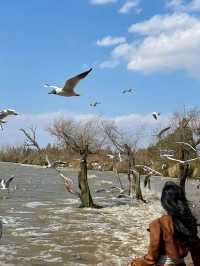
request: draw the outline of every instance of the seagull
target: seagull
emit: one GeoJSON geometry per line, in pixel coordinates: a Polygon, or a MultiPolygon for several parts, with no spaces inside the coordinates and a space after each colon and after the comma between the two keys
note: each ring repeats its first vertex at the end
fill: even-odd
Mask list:
{"type": "Polygon", "coordinates": [[[11,176],[7,181],[4,179],[0,179],[0,183],[1,187],[0,189],[3,190],[8,190],[9,188],[9,186],[11,182],[15,177],[16,176],[11,176]]]}
{"type": "Polygon", "coordinates": [[[49,94],[53,94],[61,96],[69,97],[74,96],[80,96],[80,94],[77,94],[74,90],[74,89],[76,86],[80,81],[80,80],[85,78],[92,70],[92,68],[90,68],[90,69],[69,79],[66,81],[63,88],[55,86],[54,86],[47,84],[43,85],[46,87],[48,87],[54,89],[50,91],[49,94]]]}
{"type": "Polygon", "coordinates": [[[135,91],[132,89],[124,89],[126,90],[122,90],[122,94],[130,93],[131,94],[135,91]]]}
{"type": "Polygon", "coordinates": [[[80,193],[76,191],[75,190],[73,186],[74,185],[72,180],[68,177],[64,175],[57,169],[56,170],[60,176],[61,177],[62,177],[64,181],[65,187],[67,190],[69,192],[80,197],[80,193]]]}
{"type": "Polygon", "coordinates": [[[114,159],[115,157],[115,155],[109,154],[105,155],[111,159],[114,159]]]}
{"type": "Polygon", "coordinates": [[[49,160],[48,155],[46,153],[45,159],[47,163],[46,169],[47,168],[53,168],[52,164],[49,160]]]}
{"type": "Polygon", "coordinates": [[[6,109],[1,111],[0,112],[0,126],[3,131],[3,125],[1,125],[6,123],[6,121],[4,120],[2,120],[8,116],[13,115],[18,115],[18,113],[16,113],[16,111],[12,109],[6,109]]]}
{"type": "Polygon", "coordinates": [[[158,118],[160,115],[160,113],[158,112],[153,112],[152,115],[155,120],[158,120],[158,118]]]}
{"type": "Polygon", "coordinates": [[[3,124],[8,123],[4,120],[0,120],[0,126],[3,131],[3,124]]]}
{"type": "Polygon", "coordinates": [[[100,104],[102,103],[95,101],[97,102],[90,103],[91,108],[92,107],[95,107],[100,104]]]}

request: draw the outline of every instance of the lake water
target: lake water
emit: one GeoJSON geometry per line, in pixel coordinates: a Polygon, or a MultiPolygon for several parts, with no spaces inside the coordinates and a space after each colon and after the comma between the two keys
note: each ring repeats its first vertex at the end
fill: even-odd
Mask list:
{"type": "MultiPolygon", "coordinates": [[[[117,181],[111,172],[99,172],[89,171],[89,182],[95,204],[97,203],[106,207],[102,209],[92,209],[88,208],[84,209],[79,208],[79,199],[67,192],[64,187],[63,182],[54,169],[50,169],[6,163],[0,163],[0,176],[5,177],[16,176],[11,185],[11,189],[10,193],[0,191],[0,215],[4,228],[3,236],[0,242],[0,266],[62,266],[91,266],[126,266],[128,259],[132,256],[142,255],[148,243],[148,234],[147,230],[149,222],[153,219],[159,217],[161,209],[158,197],[150,193],[146,193],[145,197],[148,201],[148,204],[139,203],[129,198],[127,199],[117,198],[118,191],[95,193],[95,191],[102,188],[109,189],[114,185],[118,186],[117,181]]],[[[153,185],[154,191],[160,191],[166,179],[158,178],[154,178],[153,185]]],[[[74,179],[76,185],[77,177],[77,171],[70,169],[63,170],[63,172],[74,179]]],[[[198,199],[199,195],[199,190],[190,190],[190,196],[198,199]]],[[[127,181],[126,175],[121,175],[122,180],[126,185],[127,181]]]]}

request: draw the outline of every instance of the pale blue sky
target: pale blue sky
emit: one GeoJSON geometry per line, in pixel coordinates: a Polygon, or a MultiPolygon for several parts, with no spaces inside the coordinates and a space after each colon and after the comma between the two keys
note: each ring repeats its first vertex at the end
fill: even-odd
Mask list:
{"type": "MultiPolygon", "coordinates": [[[[31,123],[41,126],[51,122],[51,117],[43,114],[60,112],[85,115],[92,114],[100,114],[108,118],[124,117],[136,114],[146,119],[154,111],[160,111],[163,117],[179,109],[184,105],[200,107],[200,79],[199,75],[200,63],[200,12],[200,1],[156,0],[66,0],[41,0],[27,1],[23,0],[15,1],[2,1],[0,8],[0,31],[1,35],[0,48],[1,96],[0,109],[13,108],[20,113],[22,118],[8,118],[9,123],[2,134],[0,144],[18,143],[18,126],[29,126],[30,119],[24,121],[24,117],[32,117],[31,123]],[[76,87],[82,97],[67,98],[48,95],[48,89],[42,86],[46,82],[61,86],[67,78],[90,67],[94,67],[92,73],[76,87]],[[89,107],[89,103],[95,99],[103,103],[95,110],[89,107]],[[135,88],[135,93],[130,96],[121,94],[122,89],[135,88]],[[121,38],[125,41],[117,42],[112,45],[114,38],[121,38]],[[110,41],[103,45],[104,38],[110,36],[110,41]],[[109,64],[109,68],[105,67],[105,60],[109,64]],[[41,117],[45,117],[45,121],[41,123],[41,117]]],[[[46,134],[41,133],[41,141],[45,143],[46,134]]]]}

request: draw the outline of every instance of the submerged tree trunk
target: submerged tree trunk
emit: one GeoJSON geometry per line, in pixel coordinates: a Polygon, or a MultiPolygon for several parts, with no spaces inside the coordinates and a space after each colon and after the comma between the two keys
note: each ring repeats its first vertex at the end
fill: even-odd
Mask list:
{"type": "Polygon", "coordinates": [[[185,192],[185,185],[186,181],[190,174],[189,164],[185,164],[187,165],[181,165],[179,166],[180,176],[180,185],[183,189],[185,192]]]}
{"type": "Polygon", "coordinates": [[[88,183],[87,174],[87,162],[88,150],[88,146],[86,146],[85,149],[81,150],[80,153],[81,157],[80,166],[80,170],[78,176],[78,180],[80,192],[81,207],[89,207],[98,208],[99,206],[94,204],[93,201],[90,191],[88,183]]]}
{"type": "Polygon", "coordinates": [[[136,179],[136,199],[144,201],[142,194],[141,187],[141,180],[140,175],[139,173],[136,179]]]}
{"type": "MultiPolygon", "coordinates": [[[[191,171],[190,170],[190,165],[188,164],[182,165],[184,164],[180,164],[179,166],[180,178],[180,185],[183,189],[185,192],[185,184],[188,177],[189,179],[191,171]]],[[[181,149],[181,160],[184,160],[182,161],[189,159],[189,155],[188,151],[187,151],[183,149],[181,149]]]]}

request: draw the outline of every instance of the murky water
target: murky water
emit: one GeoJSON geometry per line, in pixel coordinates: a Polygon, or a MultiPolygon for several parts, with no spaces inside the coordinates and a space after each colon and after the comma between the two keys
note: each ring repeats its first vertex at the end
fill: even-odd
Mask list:
{"type": "MultiPolygon", "coordinates": [[[[45,169],[28,166],[21,166],[16,164],[0,163],[0,176],[8,177],[14,174],[16,177],[12,184],[10,194],[0,191],[0,216],[4,224],[4,231],[3,236],[0,242],[0,266],[7,266],[74,266],[78,265],[119,266],[126,265],[130,256],[135,256],[143,254],[148,242],[148,234],[147,230],[149,222],[153,219],[160,216],[161,210],[160,204],[158,198],[148,192],[144,197],[150,202],[147,204],[142,204],[129,199],[116,198],[118,191],[95,193],[95,190],[103,188],[108,189],[113,185],[119,185],[111,172],[89,172],[89,181],[95,202],[106,207],[102,209],[82,209],[78,208],[80,203],[78,199],[66,191],[63,184],[63,180],[58,176],[54,169],[45,169]]],[[[158,179],[153,182],[154,190],[159,191],[165,180],[158,179]]],[[[73,177],[76,183],[76,178],[77,172],[69,169],[63,172],[73,177]]],[[[124,183],[126,183],[126,176],[121,176],[124,183]]]]}

